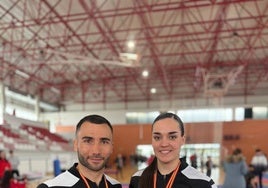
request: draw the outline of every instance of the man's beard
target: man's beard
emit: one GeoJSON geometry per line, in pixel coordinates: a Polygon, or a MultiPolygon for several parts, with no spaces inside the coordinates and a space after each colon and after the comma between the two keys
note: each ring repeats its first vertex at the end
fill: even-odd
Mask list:
{"type": "Polygon", "coordinates": [[[106,160],[104,157],[98,156],[94,156],[95,158],[97,157],[103,159],[103,163],[99,166],[94,166],[88,163],[88,161],[87,161],[90,157],[85,158],[84,156],[79,153],[79,151],[77,152],[78,156],[78,159],[80,163],[88,169],[94,171],[99,171],[103,169],[103,167],[104,169],[106,165],[109,159],[110,158],[106,158],[106,160]]]}

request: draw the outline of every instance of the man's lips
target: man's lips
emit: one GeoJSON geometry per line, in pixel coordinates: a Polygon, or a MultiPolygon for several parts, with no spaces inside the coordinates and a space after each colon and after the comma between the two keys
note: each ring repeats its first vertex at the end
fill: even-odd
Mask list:
{"type": "Polygon", "coordinates": [[[92,158],[94,157],[88,159],[94,162],[99,162],[103,161],[103,158],[92,158]]]}

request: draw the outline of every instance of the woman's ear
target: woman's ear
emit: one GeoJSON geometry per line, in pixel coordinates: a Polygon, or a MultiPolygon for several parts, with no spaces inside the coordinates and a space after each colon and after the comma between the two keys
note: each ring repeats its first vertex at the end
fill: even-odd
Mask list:
{"type": "Polygon", "coordinates": [[[185,133],[182,137],[182,143],[184,146],[186,139],[185,133]]]}

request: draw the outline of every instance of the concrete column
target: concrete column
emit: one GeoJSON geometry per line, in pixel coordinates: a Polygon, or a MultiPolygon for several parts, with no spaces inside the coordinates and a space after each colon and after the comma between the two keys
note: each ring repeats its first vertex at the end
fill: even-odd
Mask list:
{"type": "Polygon", "coordinates": [[[5,88],[3,83],[1,81],[0,83],[0,124],[3,124],[4,122],[3,123],[4,119],[4,115],[6,107],[5,94],[5,88]]]}
{"type": "Polygon", "coordinates": [[[39,121],[40,117],[40,106],[39,108],[40,104],[40,99],[38,95],[36,96],[35,105],[35,110],[36,120],[39,121]]]}

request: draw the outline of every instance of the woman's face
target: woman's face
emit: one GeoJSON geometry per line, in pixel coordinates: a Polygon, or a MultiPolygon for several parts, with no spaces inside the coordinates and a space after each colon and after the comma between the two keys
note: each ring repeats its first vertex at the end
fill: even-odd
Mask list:
{"type": "Polygon", "coordinates": [[[178,122],[172,118],[166,118],[156,122],[153,126],[152,137],[152,144],[155,154],[157,158],[160,163],[169,163],[174,161],[178,161],[181,146],[185,143],[185,139],[184,136],[181,136],[181,132],[180,127],[178,122]]]}

